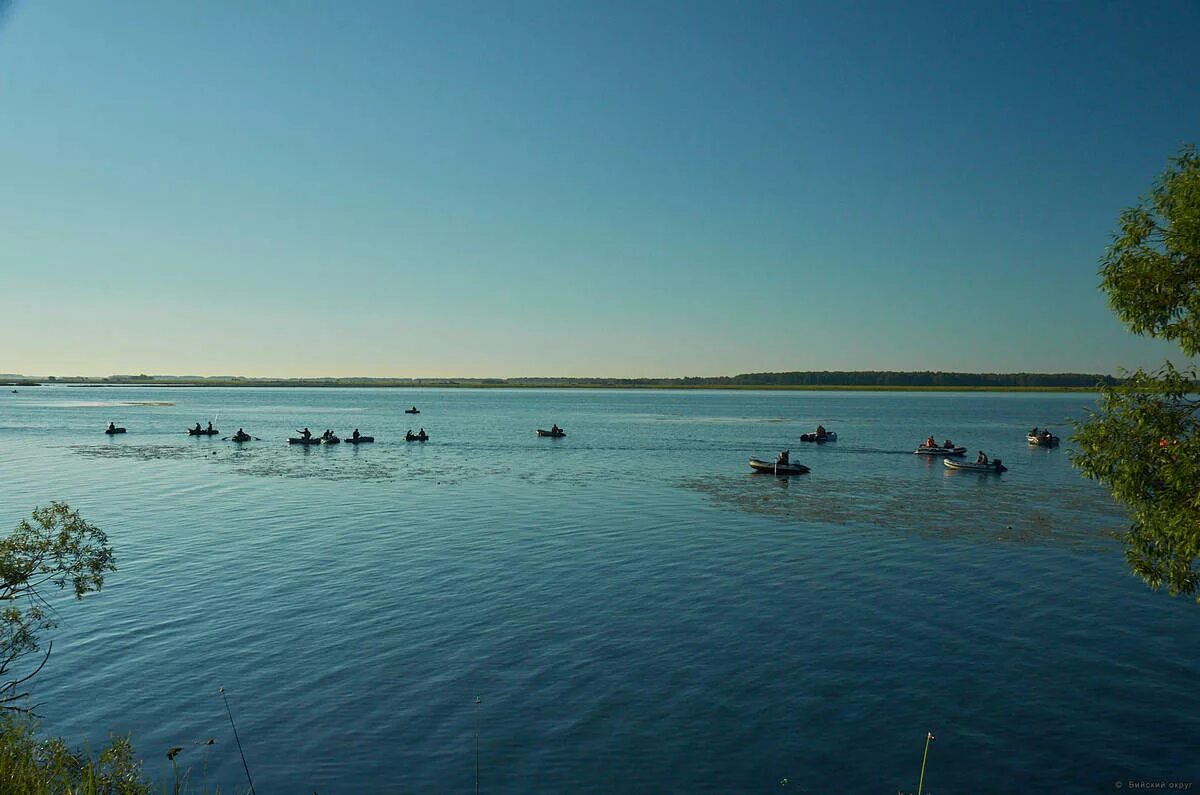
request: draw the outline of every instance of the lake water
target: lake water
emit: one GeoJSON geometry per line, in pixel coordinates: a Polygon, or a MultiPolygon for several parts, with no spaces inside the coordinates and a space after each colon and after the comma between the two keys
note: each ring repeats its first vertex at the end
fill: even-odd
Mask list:
{"type": "Polygon", "coordinates": [[[915,792],[926,732],[934,731],[925,784],[930,793],[1019,792],[1108,793],[1119,780],[1200,780],[1200,606],[1149,591],[1128,573],[1116,540],[1127,520],[1100,487],[1071,470],[1067,449],[1030,449],[1023,436],[1036,422],[1065,436],[1094,396],[1054,394],[554,390],[71,388],[56,385],[0,394],[0,530],[10,529],[36,505],[63,499],[109,533],[120,567],[99,595],[63,601],[51,661],[32,683],[45,729],[79,743],[130,731],[152,777],[170,776],[165,750],[178,745],[192,785],[248,790],[219,686],[225,688],[257,793],[471,792],[478,772],[480,792],[915,792]],[[1010,470],[1001,476],[954,472],[910,452],[929,433],[1002,458],[1010,470]],[[375,435],[374,445],[297,448],[283,441],[300,426],[375,435]],[[792,479],[750,474],[747,457],[771,458],[783,447],[813,471],[792,479]],[[240,426],[264,440],[243,445],[183,435],[186,427],[211,420],[227,436],[240,426]],[[820,421],[840,440],[818,447],[797,440],[820,421]],[[564,439],[537,438],[532,431],[556,422],[569,433],[564,439]],[[404,430],[422,425],[432,436],[426,444],[404,443],[404,430]],[[130,430],[120,437],[101,433],[110,420],[130,430]]]}

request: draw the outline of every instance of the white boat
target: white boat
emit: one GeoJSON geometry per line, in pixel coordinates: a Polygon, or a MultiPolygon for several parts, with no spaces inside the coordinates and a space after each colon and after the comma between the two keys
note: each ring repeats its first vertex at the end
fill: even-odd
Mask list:
{"type": "Polygon", "coordinates": [[[1030,445],[1049,447],[1053,447],[1058,445],[1060,441],[1060,437],[1050,434],[1027,434],[1027,440],[1030,445]]]}
{"type": "Polygon", "coordinates": [[[981,463],[965,461],[956,461],[947,459],[943,461],[945,468],[956,470],[962,470],[994,473],[998,474],[1008,470],[999,459],[994,459],[986,463],[981,463]]]}

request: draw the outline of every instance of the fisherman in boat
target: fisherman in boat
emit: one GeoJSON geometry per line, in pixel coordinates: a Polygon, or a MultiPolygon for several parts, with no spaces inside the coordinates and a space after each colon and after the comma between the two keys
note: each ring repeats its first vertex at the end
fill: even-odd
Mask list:
{"type": "Polygon", "coordinates": [[[985,465],[989,463],[988,456],[980,449],[975,463],[978,464],[985,464],[985,465]]]}
{"type": "Polygon", "coordinates": [[[331,429],[326,429],[323,433],[321,438],[324,440],[330,440],[333,436],[331,429]]]}
{"type": "Polygon", "coordinates": [[[194,429],[192,429],[193,433],[199,433],[202,429],[201,423],[199,422],[198,421],[194,429]]]}
{"type": "Polygon", "coordinates": [[[789,465],[789,450],[784,450],[779,453],[775,463],[778,465],[789,465]]]}
{"type": "Polygon", "coordinates": [[[943,444],[944,449],[954,449],[953,441],[946,439],[943,444]]]}
{"type": "Polygon", "coordinates": [[[551,433],[553,434],[557,434],[561,433],[561,429],[555,424],[552,424],[551,433]]]}
{"type": "Polygon", "coordinates": [[[924,443],[923,446],[927,448],[936,448],[937,444],[935,439],[933,435],[930,435],[924,443]]]}
{"type": "Polygon", "coordinates": [[[213,426],[211,421],[209,421],[207,425],[207,430],[210,434],[214,431],[213,426]]]}
{"type": "Polygon", "coordinates": [[[114,422],[110,422],[107,429],[107,430],[113,432],[116,430],[114,422]]]}
{"type": "Polygon", "coordinates": [[[418,438],[423,440],[428,438],[427,433],[422,426],[417,434],[418,438]]]}
{"type": "Polygon", "coordinates": [[[1039,435],[1039,431],[1037,426],[1035,425],[1028,434],[1035,437],[1039,435]]]}
{"type": "Polygon", "coordinates": [[[819,424],[816,428],[816,436],[820,438],[826,436],[827,432],[823,425],[819,424]]]}
{"type": "Polygon", "coordinates": [[[301,438],[307,440],[311,438],[312,432],[306,427],[301,431],[299,431],[301,438]]]}
{"type": "Polygon", "coordinates": [[[360,435],[359,429],[355,428],[352,434],[352,438],[356,440],[359,439],[360,435]]]}

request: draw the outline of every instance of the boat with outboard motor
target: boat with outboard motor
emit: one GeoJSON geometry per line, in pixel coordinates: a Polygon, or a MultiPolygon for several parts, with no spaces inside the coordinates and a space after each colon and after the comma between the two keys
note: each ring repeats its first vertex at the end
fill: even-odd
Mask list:
{"type": "Polygon", "coordinates": [[[967,449],[964,447],[942,447],[940,446],[930,447],[922,445],[912,452],[917,455],[936,456],[947,456],[954,457],[966,455],[967,449]]]}
{"type": "Polygon", "coordinates": [[[958,461],[947,459],[943,461],[945,468],[952,470],[958,470],[973,471],[998,474],[1008,470],[999,459],[993,459],[985,463],[966,461],[958,461]]]}
{"type": "Polygon", "coordinates": [[[201,429],[195,428],[189,428],[187,432],[189,436],[213,436],[219,434],[219,430],[214,428],[205,428],[201,429]]]}
{"type": "Polygon", "coordinates": [[[810,472],[810,468],[802,464],[793,462],[785,463],[781,463],[766,461],[751,457],[749,460],[749,465],[755,472],[760,473],[774,474],[780,476],[785,476],[805,474],[810,472]]]}
{"type": "Polygon", "coordinates": [[[805,442],[812,442],[820,444],[827,442],[837,441],[837,436],[836,432],[828,432],[824,434],[807,433],[800,435],[800,441],[805,442]]]}
{"type": "Polygon", "coordinates": [[[428,434],[422,431],[422,432],[415,434],[408,432],[406,434],[406,441],[411,442],[424,442],[428,440],[428,434]]]}

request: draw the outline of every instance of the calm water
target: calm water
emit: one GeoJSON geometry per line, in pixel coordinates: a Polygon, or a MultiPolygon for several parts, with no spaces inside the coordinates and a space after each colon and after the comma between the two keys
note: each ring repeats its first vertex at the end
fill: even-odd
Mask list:
{"type": "Polygon", "coordinates": [[[109,533],[120,565],[103,592],[78,603],[63,600],[52,660],[33,683],[46,729],[83,743],[130,731],[151,775],[168,776],[167,748],[182,744],[192,783],[245,792],[247,784],[218,687],[225,686],[258,793],[471,792],[475,785],[475,731],[482,792],[891,792],[915,789],[926,730],[934,731],[925,788],[932,793],[1015,792],[1108,793],[1118,779],[1200,780],[1200,606],[1146,591],[1127,571],[1114,536],[1126,521],[1101,490],[1071,470],[1065,449],[1028,449],[1023,435],[1034,422],[1067,434],[1064,418],[1082,415],[1090,396],[885,393],[182,389],[42,387],[0,395],[0,529],[9,529],[36,505],[63,499],[109,533]],[[930,433],[1001,457],[1011,470],[1000,477],[950,471],[910,453],[930,433]],[[291,449],[282,440],[300,426],[376,435],[375,445],[291,449]],[[770,457],[784,446],[813,473],[791,480],[750,474],[747,456],[770,457]],[[185,427],[211,419],[226,435],[241,427],[265,440],[241,446],[182,434],[185,427]],[[819,421],[841,435],[820,448],[797,441],[819,421]],[[556,422],[568,431],[565,439],[536,439],[532,430],[556,422]],[[404,430],[424,425],[433,438],[424,445],[402,442],[404,430]],[[112,439],[100,433],[110,419],[130,432],[112,439]]]}

